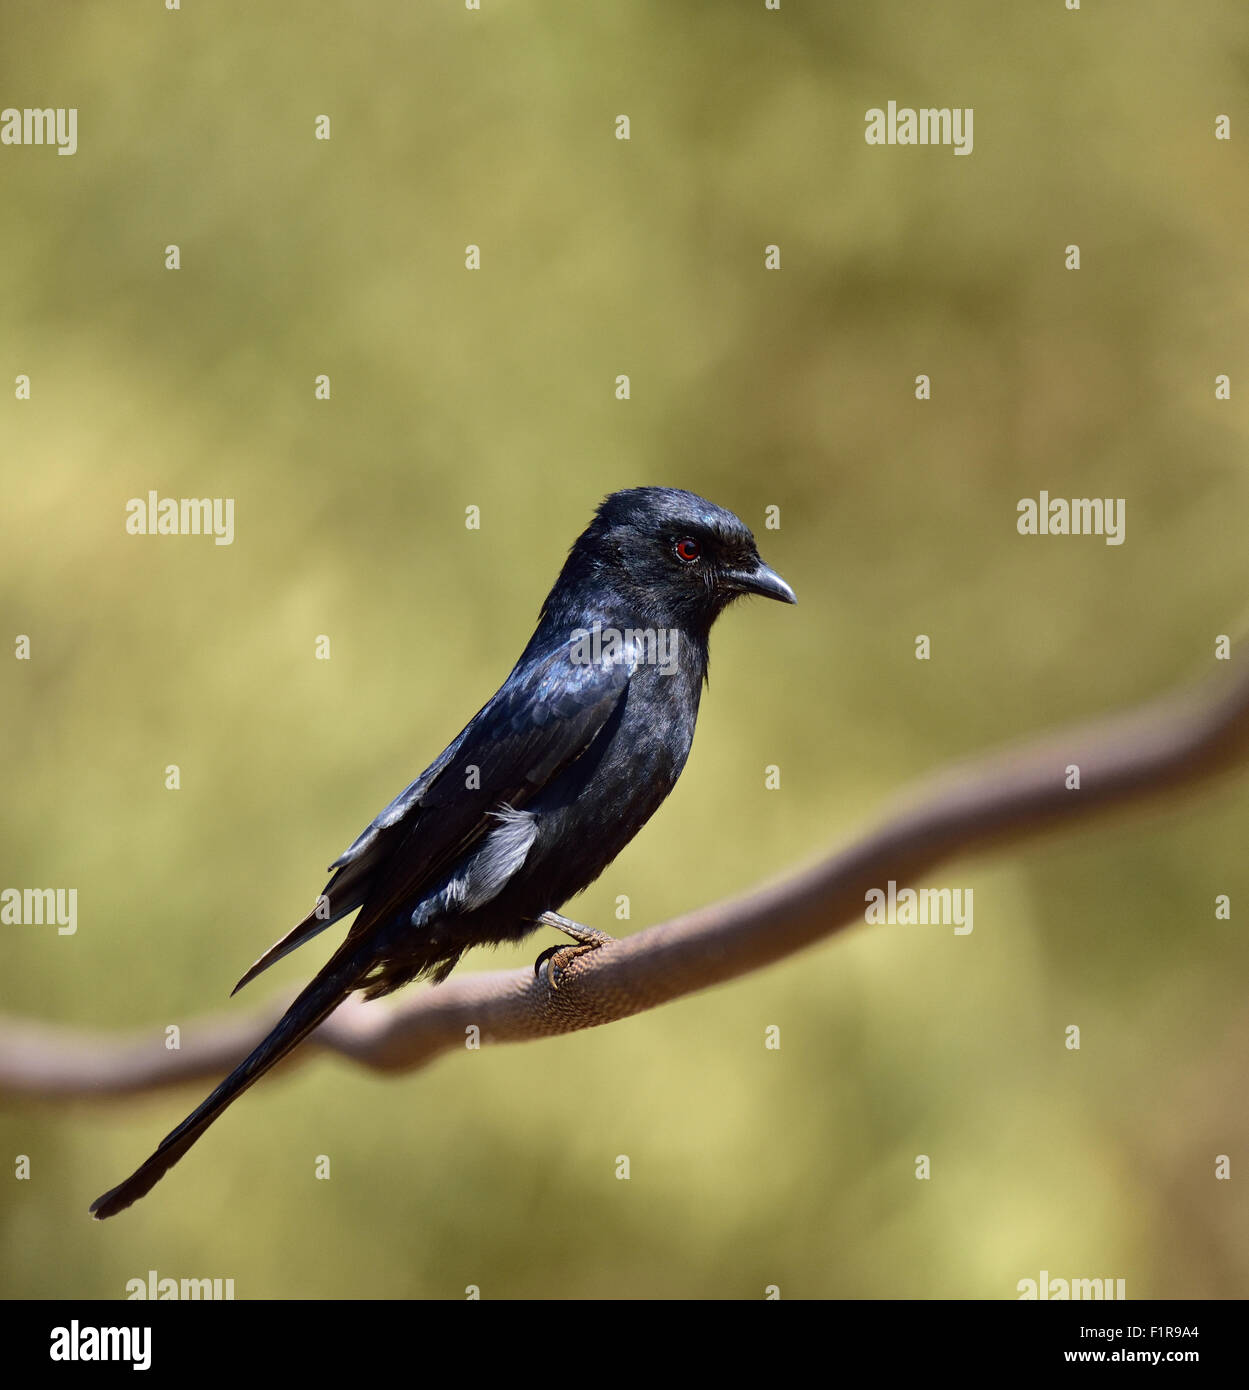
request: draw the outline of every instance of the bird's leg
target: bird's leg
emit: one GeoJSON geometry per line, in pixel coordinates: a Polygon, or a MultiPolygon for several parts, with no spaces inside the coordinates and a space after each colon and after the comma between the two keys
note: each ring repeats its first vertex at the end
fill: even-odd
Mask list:
{"type": "Polygon", "coordinates": [[[555,912],[547,912],[537,919],[539,925],[550,926],[570,937],[578,944],[553,946],[542,952],[536,960],[534,968],[535,977],[540,976],[543,965],[550,961],[549,983],[552,990],[558,989],[558,971],[578,956],[612,942],[616,939],[602,931],[582,925],[555,912]]]}

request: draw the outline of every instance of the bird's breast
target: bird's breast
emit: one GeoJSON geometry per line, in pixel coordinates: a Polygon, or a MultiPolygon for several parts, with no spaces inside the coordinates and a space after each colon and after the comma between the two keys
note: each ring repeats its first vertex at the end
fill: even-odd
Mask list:
{"type": "Polygon", "coordinates": [[[668,674],[640,667],[630,682],[618,710],[584,754],[525,807],[536,816],[537,833],[525,864],[524,878],[550,885],[553,906],[586,888],[650,819],[676,784],[688,757],[696,724],[701,682],[678,670],[668,674]]]}

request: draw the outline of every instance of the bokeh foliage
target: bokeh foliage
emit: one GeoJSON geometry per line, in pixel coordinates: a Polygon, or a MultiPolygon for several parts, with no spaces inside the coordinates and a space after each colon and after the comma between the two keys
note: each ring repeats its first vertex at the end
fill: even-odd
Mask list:
{"type": "MultiPolygon", "coordinates": [[[[1244,631],[1249,612],[1246,313],[1249,308],[1249,11],[1235,0],[913,4],[688,3],[356,5],[49,6],[9,0],[0,50],[0,106],[78,106],[79,153],[0,147],[0,432],[4,641],[29,633],[35,659],[4,667],[0,883],[78,887],[79,934],[4,927],[0,1007],[65,1025],[194,1027],[322,887],[321,869],[489,696],[516,656],[566,548],[605,491],[651,481],[692,488],[740,512],[801,599],[793,611],[755,602],[724,617],[688,773],[656,820],[573,910],[611,929],[617,894],[630,895],[633,929],[781,874],[868,825],[920,774],[989,746],[1136,701],[1210,671],[1216,633],[1244,631]],[[1127,498],[1127,543],[1019,537],[1014,504],[1040,490],[1127,498]],[[974,107],[975,152],[866,147],[862,116],[889,101],[974,107]],[[123,504],[147,493],[236,498],[236,543],[127,537],[123,504]],[[16,373],[31,374],[32,401],[11,399],[16,373]],[[1232,374],[1232,400],[1214,401],[1215,373],[1232,374]]],[[[1194,803],[947,867],[939,882],[976,889],[976,929],[865,927],[758,976],[591,1034],[445,1059],[428,1072],[387,1079],[322,1059],[250,1093],[139,1208],[100,1228],[85,1213],[200,1096],[179,1092],[125,1105],[8,1107],[0,1119],[0,1169],[29,1153],[33,1180],[0,1179],[0,1289],[9,1296],[118,1295],[135,1275],[234,1277],[239,1296],[497,1297],[800,1296],[1007,1297],[1037,1273],[1126,1278],[1129,1296],[1249,1296],[1249,1213],[1244,1196],[1249,787],[1234,782],[1194,803]],[[1233,1155],[1233,1181],[1214,1181],[1217,1153],[1233,1155]],[[1233,921],[1214,921],[1215,894],[1231,894],[1233,921]]],[[[292,990],[327,952],[318,942],[252,990],[292,990]]],[[[529,962],[544,941],[461,969],[529,962]]]]}

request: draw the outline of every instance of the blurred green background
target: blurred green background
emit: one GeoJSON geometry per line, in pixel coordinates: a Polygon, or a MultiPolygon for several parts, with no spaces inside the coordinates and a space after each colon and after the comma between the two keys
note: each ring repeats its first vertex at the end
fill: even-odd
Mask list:
{"type": "MultiPolygon", "coordinates": [[[[332,942],[307,947],[227,1006],[238,973],[307,909],[328,863],[491,694],[516,658],[567,548],[606,491],[649,482],[689,487],[740,513],[802,602],[740,605],[719,623],[696,747],[680,788],[574,911],[586,922],[633,930],[778,876],[862,831],[920,775],[988,747],[1139,701],[1212,671],[1214,639],[1248,619],[1249,9],[1240,3],[942,4],[656,3],[300,6],[8,3],[0,53],[0,106],[77,106],[79,153],[0,147],[0,383],[5,641],[29,633],[33,660],[4,665],[0,884],[78,887],[78,935],[4,927],[0,1009],[51,1023],[128,1030],[244,1013],[307,979],[332,942]],[[1040,492],[1127,498],[1127,544],[1017,535],[1016,502],[1040,492]],[[975,153],[866,146],[864,111],[888,102],[974,108],[975,153]],[[148,493],[236,499],[236,543],[126,535],[125,501],[148,493]]],[[[1010,1298],[1029,1276],[1125,1278],[1128,1296],[1249,1296],[1246,944],[1248,786],[1241,780],[1180,806],[945,867],[938,882],[976,890],[975,931],[863,926],[762,974],[593,1033],[458,1056],[398,1078],[322,1058],[253,1090],[136,1209],[100,1227],[85,1213],[209,1088],[119,1103],[7,1104],[0,1115],[0,1168],[30,1154],[31,1181],[0,1177],[0,1288],[6,1296],[119,1296],[136,1275],[233,1277],[240,1297],[592,1297],[954,1297],[1010,1298]]],[[[514,954],[470,956],[462,971],[530,963],[546,937],[514,954]]]]}

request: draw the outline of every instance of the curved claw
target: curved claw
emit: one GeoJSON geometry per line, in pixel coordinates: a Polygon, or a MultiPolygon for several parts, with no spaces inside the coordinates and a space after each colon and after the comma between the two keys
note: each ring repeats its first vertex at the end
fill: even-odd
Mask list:
{"type": "Polygon", "coordinates": [[[561,945],[557,945],[548,948],[542,951],[535,961],[534,966],[534,972],[535,978],[539,978],[541,974],[542,968],[558,952],[567,948],[561,945]]]}
{"type": "Polygon", "coordinates": [[[535,962],[535,977],[539,977],[543,965],[551,962],[548,974],[549,987],[553,992],[559,989],[559,979],[560,961],[566,964],[582,954],[599,949],[602,943],[597,941],[592,941],[579,944],[553,946],[542,952],[535,962]]]}
{"type": "Polygon", "coordinates": [[[612,943],[615,939],[606,933],[573,921],[556,912],[548,911],[535,920],[537,925],[552,927],[573,939],[574,945],[562,944],[553,946],[543,951],[534,963],[535,978],[539,978],[543,965],[552,962],[548,977],[552,991],[559,989],[557,958],[568,961],[584,953],[612,943]]]}

